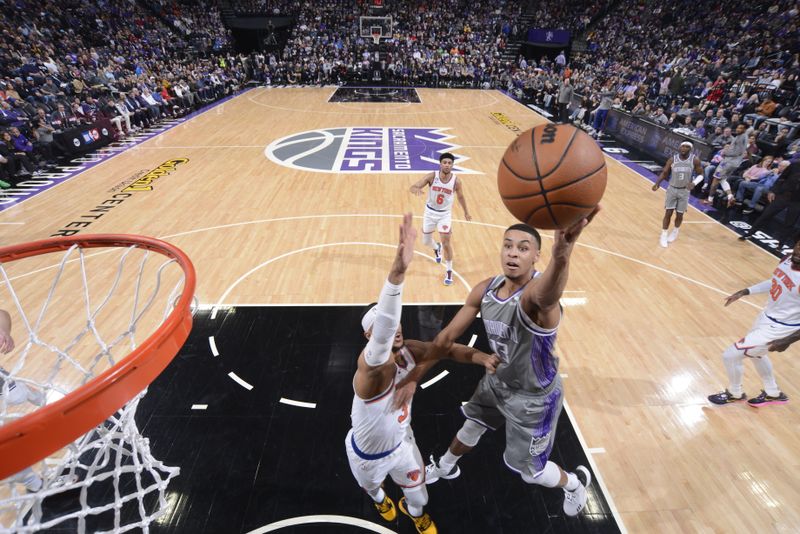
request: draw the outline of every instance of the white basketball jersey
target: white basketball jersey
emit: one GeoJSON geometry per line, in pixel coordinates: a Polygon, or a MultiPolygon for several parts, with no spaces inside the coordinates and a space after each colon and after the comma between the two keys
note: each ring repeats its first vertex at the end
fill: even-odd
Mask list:
{"type": "Polygon", "coordinates": [[[771,319],[789,326],[800,326],[800,271],[792,270],[791,257],[787,256],[774,271],[772,277],[772,283],[767,304],[763,312],[771,319]]]}
{"type": "Polygon", "coordinates": [[[399,352],[401,358],[396,367],[395,377],[386,391],[371,399],[366,400],[354,395],[351,413],[351,419],[353,431],[353,438],[359,450],[369,454],[379,454],[393,449],[401,442],[411,421],[411,402],[397,410],[393,408],[395,385],[402,381],[415,366],[415,362],[411,352],[404,346],[399,352]]]}
{"type": "Polygon", "coordinates": [[[455,185],[457,177],[451,171],[450,178],[446,183],[442,182],[439,175],[439,171],[435,171],[433,181],[429,189],[429,195],[427,201],[427,207],[436,211],[450,211],[453,205],[455,185]]]}

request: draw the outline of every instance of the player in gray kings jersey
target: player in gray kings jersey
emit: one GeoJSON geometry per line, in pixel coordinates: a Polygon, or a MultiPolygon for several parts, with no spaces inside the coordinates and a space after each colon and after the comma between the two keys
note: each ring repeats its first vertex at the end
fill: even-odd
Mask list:
{"type": "Polygon", "coordinates": [[[652,190],[657,191],[661,183],[669,177],[669,185],[666,192],[664,217],[662,223],[662,230],[659,244],[663,247],[667,247],[669,242],[673,242],[677,239],[683,216],[688,207],[688,201],[692,185],[700,182],[704,179],[700,160],[692,153],[693,146],[691,142],[685,141],[680,144],[678,152],[668,159],[659,177],[652,190]],[[668,234],[669,227],[673,212],[676,213],[674,230],[668,234]],[[692,179],[692,172],[696,173],[696,179],[692,179]]]}
{"type": "Polygon", "coordinates": [[[598,211],[599,206],[587,217],[568,229],[555,231],[552,257],[545,271],[539,275],[533,266],[540,256],[541,238],[536,230],[524,224],[516,224],[506,230],[501,251],[502,274],[481,282],[471,292],[465,304],[436,338],[430,351],[446,352],[471,324],[480,311],[492,350],[502,359],[494,374],[487,374],[482,378],[469,402],[461,408],[466,420],[443,456],[426,467],[426,483],[431,484],[440,478],[453,479],[461,473],[456,461],[475,446],[486,429],[495,430],[505,423],[506,445],[503,458],[508,467],[519,474],[526,483],[563,488],[565,493],[564,510],[567,515],[576,516],[586,504],[586,487],[591,483],[591,475],[585,467],[579,465],[575,473],[565,471],[549,459],[555,438],[556,426],[562,407],[563,389],[558,370],[558,359],[553,350],[562,313],[559,301],[566,285],[571,254],[578,237],[598,211]]]}

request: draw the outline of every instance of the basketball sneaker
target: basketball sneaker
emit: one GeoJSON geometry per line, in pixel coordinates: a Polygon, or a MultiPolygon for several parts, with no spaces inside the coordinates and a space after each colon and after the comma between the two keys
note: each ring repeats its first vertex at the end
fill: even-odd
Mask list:
{"type": "Polygon", "coordinates": [[[725,404],[743,401],[747,399],[746,395],[744,392],[738,397],[733,395],[727,390],[708,396],[708,400],[712,403],[719,405],[725,405],[725,404]]]}
{"type": "Polygon", "coordinates": [[[582,466],[576,467],[575,474],[579,481],[579,487],[572,491],[564,490],[565,496],[563,508],[565,514],[573,517],[578,515],[585,506],[587,499],[586,489],[591,483],[592,479],[591,474],[586,467],[582,466]]]}
{"type": "Polygon", "coordinates": [[[668,236],[666,232],[662,230],[659,241],[660,246],[665,248],[668,247],[668,236]]]}
{"type": "Polygon", "coordinates": [[[398,503],[401,512],[408,516],[413,521],[418,533],[423,534],[438,534],[437,528],[427,512],[423,512],[422,516],[416,517],[411,515],[408,511],[406,505],[406,498],[402,497],[398,503]]]}
{"type": "Polygon", "coordinates": [[[439,478],[448,480],[456,478],[460,475],[460,469],[456,463],[448,472],[438,466],[438,464],[435,460],[433,454],[430,457],[430,464],[426,465],[425,472],[426,470],[425,479],[426,484],[432,484],[441,479],[439,478]]]}
{"type": "Polygon", "coordinates": [[[767,405],[776,404],[784,404],[788,403],[789,399],[783,392],[779,392],[778,396],[771,396],[767,394],[763,389],[760,395],[754,398],[747,401],[748,405],[755,407],[762,407],[767,405]]]}
{"type": "Polygon", "coordinates": [[[394,504],[391,498],[387,495],[385,495],[384,500],[380,503],[373,503],[376,509],[382,518],[387,521],[394,521],[396,517],[396,509],[394,504]]]}
{"type": "Polygon", "coordinates": [[[674,242],[678,237],[679,232],[679,228],[674,228],[670,233],[667,240],[670,243],[674,242]]]}
{"type": "Polygon", "coordinates": [[[447,269],[445,277],[443,281],[444,285],[449,286],[453,284],[452,271],[447,269]]]}
{"type": "Polygon", "coordinates": [[[441,263],[442,259],[441,250],[442,246],[440,242],[436,244],[436,248],[434,249],[435,259],[436,263],[441,263]]]}

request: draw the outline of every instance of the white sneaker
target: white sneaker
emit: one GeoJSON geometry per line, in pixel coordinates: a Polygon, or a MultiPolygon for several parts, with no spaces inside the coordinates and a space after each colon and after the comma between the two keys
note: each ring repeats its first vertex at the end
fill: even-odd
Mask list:
{"type": "Polygon", "coordinates": [[[578,466],[575,471],[575,475],[579,478],[580,485],[575,491],[568,491],[564,488],[565,498],[563,508],[565,514],[573,517],[578,515],[585,506],[587,499],[586,489],[591,483],[592,478],[590,473],[586,467],[582,466],[578,466]],[[581,482],[580,472],[586,480],[586,482],[581,482]]]}
{"type": "Polygon", "coordinates": [[[460,475],[460,469],[456,463],[449,472],[445,472],[444,469],[440,468],[435,460],[433,454],[430,457],[430,464],[426,465],[425,470],[425,483],[429,485],[434,483],[440,479],[440,478],[449,480],[456,478],[460,475]]]}
{"type": "Polygon", "coordinates": [[[673,230],[669,235],[667,240],[670,243],[674,242],[677,238],[679,233],[677,229],[673,229],[673,230]]]}
{"type": "Polygon", "coordinates": [[[662,232],[659,242],[661,247],[667,248],[668,244],[668,238],[666,234],[662,232]]]}

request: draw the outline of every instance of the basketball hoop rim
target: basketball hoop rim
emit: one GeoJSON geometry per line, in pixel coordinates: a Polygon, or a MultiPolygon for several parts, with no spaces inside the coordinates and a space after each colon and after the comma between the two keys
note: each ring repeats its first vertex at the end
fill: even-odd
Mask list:
{"type": "Polygon", "coordinates": [[[131,353],[89,382],[71,392],[64,397],[0,428],[0,481],[35,463],[62,448],[104,421],[149,385],[172,360],[188,337],[192,324],[191,305],[196,285],[196,274],[190,258],[177,247],[158,239],[139,235],[113,234],[89,234],[81,236],[58,237],[16,245],[0,247],[0,264],[66,249],[76,244],[84,248],[117,247],[133,246],[160,253],[176,261],[183,270],[185,279],[182,293],[173,309],[161,325],[131,353]]]}

